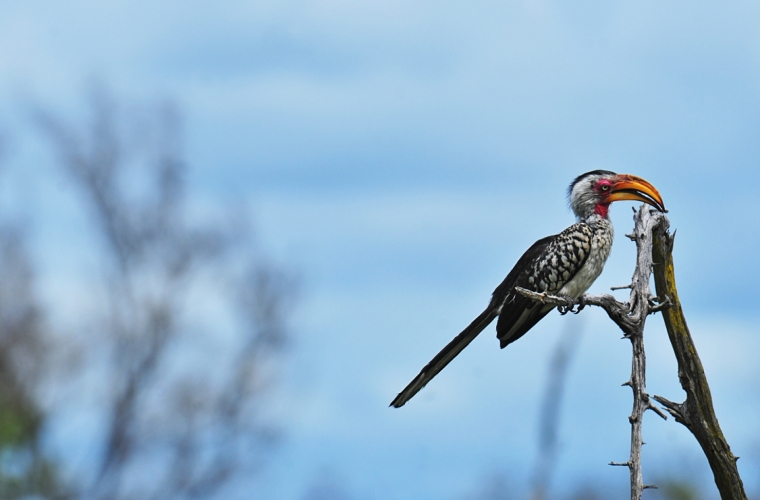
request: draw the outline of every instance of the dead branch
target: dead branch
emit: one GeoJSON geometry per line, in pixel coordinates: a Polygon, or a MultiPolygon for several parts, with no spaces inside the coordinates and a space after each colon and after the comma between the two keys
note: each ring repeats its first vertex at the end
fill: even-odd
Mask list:
{"type": "Polygon", "coordinates": [[[676,288],[672,252],[674,236],[669,233],[669,221],[665,215],[643,207],[634,215],[635,227],[634,234],[628,236],[637,243],[637,263],[632,282],[629,303],[620,303],[610,295],[584,296],[577,300],[541,294],[518,288],[518,292],[535,300],[558,306],[563,314],[578,306],[578,311],[588,304],[602,307],[633,343],[633,367],[631,380],[624,384],[632,387],[634,394],[634,410],[630,418],[632,427],[631,448],[631,459],[625,463],[610,462],[614,466],[628,466],[631,473],[631,499],[641,499],[641,491],[655,486],[644,485],[641,476],[640,454],[641,446],[641,417],[647,408],[666,418],[665,414],[651,403],[645,389],[645,359],[643,343],[644,322],[648,314],[661,311],[678,364],[679,381],[687,395],[685,402],[679,404],[660,396],[653,396],[677,421],[687,427],[697,439],[711,466],[716,484],[723,500],[747,500],[736,463],[738,458],[733,455],[720,427],[712,405],[711,393],[701,362],[687,326],[676,288]],[[654,299],[650,294],[649,277],[653,272],[658,299],[654,299]]]}
{"type": "Polygon", "coordinates": [[[640,500],[643,490],[655,486],[644,484],[641,463],[641,449],[643,444],[642,431],[643,414],[649,408],[665,419],[666,415],[654,407],[646,391],[646,360],[643,341],[643,335],[646,318],[652,311],[654,303],[649,286],[649,279],[652,272],[652,231],[665,216],[661,213],[653,211],[646,206],[634,213],[635,226],[633,234],[629,236],[637,244],[637,265],[632,278],[630,295],[628,303],[621,303],[610,294],[590,296],[586,294],[578,300],[541,294],[518,288],[517,291],[530,298],[549,304],[557,305],[562,313],[572,311],[574,306],[579,306],[579,310],[588,305],[593,305],[603,308],[624,333],[624,338],[631,340],[633,352],[631,378],[623,384],[631,387],[633,394],[633,406],[629,421],[631,425],[631,443],[629,460],[623,463],[609,462],[614,466],[626,466],[630,470],[631,500],[640,500]]]}
{"type": "Polygon", "coordinates": [[[672,252],[675,234],[669,234],[669,222],[663,217],[662,223],[657,226],[653,235],[653,258],[657,264],[654,269],[655,286],[659,297],[666,297],[670,304],[668,308],[662,311],[664,322],[677,360],[679,380],[686,394],[686,400],[680,405],[660,396],[653,396],[680,423],[687,427],[696,438],[707,458],[713,472],[716,485],[723,500],[746,500],[747,498],[736,463],[738,458],[733,455],[719,425],[712,403],[711,392],[700,359],[686,323],[676,288],[674,266],[672,252]]]}

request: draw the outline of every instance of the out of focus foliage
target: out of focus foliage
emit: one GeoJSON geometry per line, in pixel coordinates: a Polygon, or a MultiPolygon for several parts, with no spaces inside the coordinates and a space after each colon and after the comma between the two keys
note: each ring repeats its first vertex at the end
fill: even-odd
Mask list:
{"type": "Polygon", "coordinates": [[[40,441],[44,415],[36,400],[36,388],[46,361],[47,347],[45,333],[46,326],[35,294],[32,268],[22,241],[22,232],[17,228],[4,226],[0,228],[0,498],[7,499],[27,498],[34,495],[52,499],[70,498],[67,490],[61,482],[55,464],[41,452],[40,441]]]}
{"type": "Polygon", "coordinates": [[[286,340],[285,320],[293,299],[294,282],[289,273],[266,259],[255,245],[246,218],[228,207],[209,214],[200,209],[187,189],[179,113],[169,104],[123,108],[106,92],[95,90],[89,102],[90,117],[83,121],[65,118],[48,109],[38,108],[33,117],[52,153],[50,159],[86,218],[87,234],[74,234],[92,267],[71,288],[84,296],[60,302],[87,304],[74,330],[45,322],[43,308],[33,286],[34,266],[24,247],[24,232],[0,228],[0,498],[168,499],[173,498],[221,498],[242,484],[249,486],[276,443],[280,430],[274,423],[270,397],[286,340]],[[45,432],[63,412],[99,422],[84,435],[67,437],[74,444],[91,447],[86,464],[73,468],[56,462],[45,445],[45,432]]]}

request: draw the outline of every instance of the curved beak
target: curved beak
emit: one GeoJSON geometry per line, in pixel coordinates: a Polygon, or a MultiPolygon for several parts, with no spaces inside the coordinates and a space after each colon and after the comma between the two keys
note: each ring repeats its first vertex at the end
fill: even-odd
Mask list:
{"type": "Polygon", "coordinates": [[[612,188],[605,201],[609,203],[616,201],[630,200],[644,202],[654,207],[661,212],[668,212],[665,208],[661,196],[655,187],[647,181],[642,178],[633,175],[625,174],[618,174],[612,182],[612,188]]]}

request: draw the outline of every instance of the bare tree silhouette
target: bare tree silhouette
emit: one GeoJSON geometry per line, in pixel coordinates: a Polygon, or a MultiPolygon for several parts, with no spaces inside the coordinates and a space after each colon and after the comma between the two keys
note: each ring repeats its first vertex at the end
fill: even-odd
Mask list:
{"type": "Polygon", "coordinates": [[[57,500],[70,499],[70,492],[59,478],[58,467],[41,450],[41,433],[45,415],[37,400],[38,383],[43,377],[50,347],[48,331],[35,290],[32,265],[23,242],[23,232],[19,227],[3,223],[0,227],[0,455],[0,498],[11,500],[28,498],[34,496],[57,500]]]}
{"type": "Polygon", "coordinates": [[[94,499],[207,498],[219,495],[239,478],[249,476],[265,459],[278,434],[266,413],[267,393],[286,338],[286,315],[293,302],[294,281],[288,273],[260,257],[253,246],[250,229],[243,218],[228,215],[222,220],[203,224],[189,214],[179,118],[176,108],[167,104],[128,114],[101,88],[90,95],[92,118],[88,126],[82,128],[45,109],[35,109],[34,118],[56,151],[60,169],[75,187],[87,209],[103,254],[93,253],[93,262],[101,265],[103,295],[101,317],[92,319],[94,332],[81,347],[85,359],[104,355],[107,361],[98,376],[107,382],[101,410],[106,423],[101,457],[91,485],[84,485],[85,497],[94,499]]]}
{"type": "Polygon", "coordinates": [[[581,326],[576,322],[568,322],[566,330],[557,343],[549,364],[549,370],[541,407],[539,426],[539,439],[538,454],[532,477],[532,492],[530,498],[534,500],[547,500],[559,448],[558,436],[561,414],[561,408],[566,386],[567,373],[580,341],[582,330],[581,326]]]}

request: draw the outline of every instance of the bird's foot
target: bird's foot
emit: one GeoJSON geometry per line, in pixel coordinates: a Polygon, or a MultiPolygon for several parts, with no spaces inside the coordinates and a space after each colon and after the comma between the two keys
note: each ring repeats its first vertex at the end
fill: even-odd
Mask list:
{"type": "Polygon", "coordinates": [[[583,295],[581,295],[577,300],[577,309],[572,312],[575,314],[577,314],[581,312],[586,306],[585,300],[583,295]]]}
{"type": "Polygon", "coordinates": [[[570,312],[574,314],[578,314],[586,305],[584,300],[582,296],[577,299],[573,299],[573,298],[565,296],[561,298],[566,299],[567,303],[562,305],[558,305],[557,308],[561,315],[564,315],[570,312]]]}

